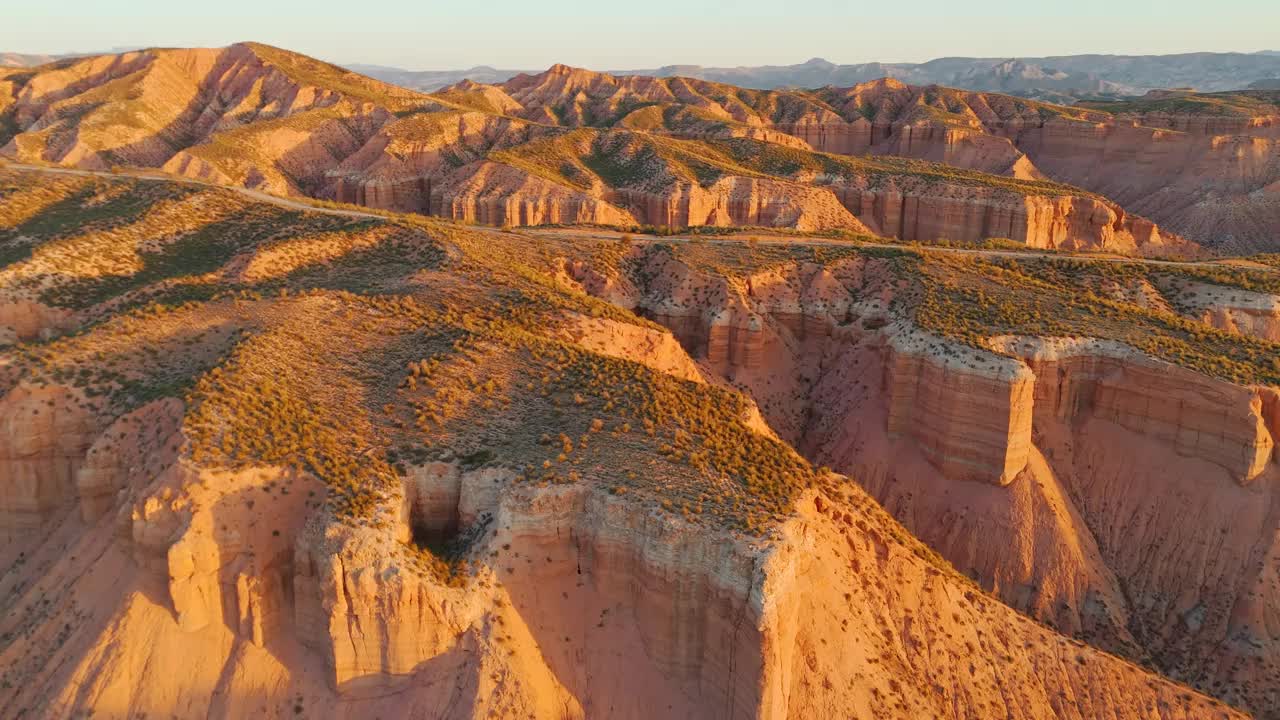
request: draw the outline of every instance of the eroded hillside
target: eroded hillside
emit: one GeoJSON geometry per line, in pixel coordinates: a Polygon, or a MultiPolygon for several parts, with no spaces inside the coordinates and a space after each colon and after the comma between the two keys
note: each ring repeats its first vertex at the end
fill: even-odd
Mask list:
{"type": "Polygon", "coordinates": [[[674,240],[636,245],[624,262],[576,260],[564,272],[585,290],[668,327],[701,365],[753,397],[772,428],[810,460],[854,477],[906,527],[1004,602],[1062,631],[1140,662],[1268,717],[1280,707],[1274,679],[1280,652],[1272,627],[1278,609],[1274,489],[1279,475],[1274,444],[1280,432],[1280,275],[1262,265],[1131,263],[996,252],[872,249],[783,240],[780,244],[739,239],[704,242],[674,240]]]}
{"type": "MultiPolygon", "coordinates": [[[[891,358],[901,379],[935,361],[920,347],[890,348],[929,332],[991,366],[1016,361],[975,347],[969,334],[929,325],[933,293],[928,258],[836,244],[658,243],[479,231],[412,216],[367,217],[260,202],[230,190],[168,182],[7,171],[0,175],[3,250],[0,370],[0,705],[15,717],[176,715],[362,717],[393,713],[454,717],[853,717],[1170,718],[1240,717],[1227,706],[1023,616],[984,591],[906,531],[854,480],[805,460],[847,466],[835,427],[884,434],[880,417],[841,415],[839,404],[876,398],[904,418],[924,401],[883,386],[880,374],[852,378],[819,407],[817,387],[837,381],[831,354],[891,358]],[[830,352],[798,353],[799,343],[825,343],[830,352]]],[[[928,473],[940,486],[1011,493],[1032,483],[1019,471],[1001,488],[987,459],[1000,451],[999,434],[985,431],[973,456],[979,482],[966,482],[946,467],[928,473]]],[[[1267,453],[1256,475],[1229,452],[1237,436],[1186,450],[1224,464],[1222,482],[1256,492],[1275,471],[1267,453]]],[[[1255,342],[1206,330],[1256,383],[1273,380],[1246,352],[1255,342]]],[[[1007,378],[955,362],[950,388],[998,389],[1007,378]]],[[[918,470],[933,466],[906,443],[930,443],[919,423],[889,424],[918,470]]],[[[1142,325],[1157,351],[1190,328],[1152,311],[1175,330],[1142,325]]],[[[1146,636],[1113,644],[1139,661],[1146,636]]],[[[942,427],[939,442],[976,446],[942,427]]],[[[973,271],[998,280],[1009,270],[974,265],[973,271]]],[[[885,478],[870,476],[865,486],[884,496],[885,478]]],[[[1204,613],[1204,628],[1221,628],[1216,610],[1204,613]]],[[[1232,684],[1232,698],[1266,707],[1232,684]]]]}
{"type": "Polygon", "coordinates": [[[845,88],[827,87],[810,91],[762,91],[685,78],[618,77],[558,65],[538,76],[520,75],[497,87],[463,83],[454,89],[458,95],[482,91],[490,98],[500,94],[505,113],[565,126],[634,127],[692,136],[750,137],[837,154],[903,156],[1018,178],[1051,179],[1090,190],[1197,242],[1236,253],[1275,248],[1274,228],[1280,220],[1277,185],[1280,181],[1280,110],[1274,90],[1208,94],[1160,93],[1134,101],[1064,107],[994,93],[909,85],[887,78],[845,88]]]}
{"type": "Polygon", "coordinates": [[[1186,254],[1198,249],[1104,196],[1047,180],[1009,139],[992,136],[983,121],[1010,114],[1040,118],[1046,112],[1104,117],[1010,98],[930,90],[928,102],[896,83],[810,93],[763,92],[685,79],[620,78],[558,66],[538,76],[518,76],[500,87],[466,83],[429,95],[396,88],[299,55],[254,43],[220,49],[156,50],[62,61],[33,69],[0,70],[0,155],[24,163],[52,163],[86,169],[149,168],[203,181],[496,225],[592,224],[691,227],[759,226],[872,233],[903,240],[981,241],[1001,237],[1041,248],[1096,249],[1138,254],[1186,254]],[[982,112],[964,105],[982,100],[982,112]]]}

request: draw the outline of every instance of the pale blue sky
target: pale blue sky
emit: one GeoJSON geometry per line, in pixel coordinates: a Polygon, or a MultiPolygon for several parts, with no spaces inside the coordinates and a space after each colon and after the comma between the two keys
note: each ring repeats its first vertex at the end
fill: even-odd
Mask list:
{"type": "Polygon", "coordinates": [[[394,0],[337,3],[326,0],[132,0],[128,2],[99,0],[15,0],[0,12],[0,51],[54,53],[136,46],[219,46],[240,40],[258,40],[342,63],[361,62],[420,69],[452,69],[484,64],[536,70],[557,62],[600,69],[649,67],[679,63],[711,65],[788,64],[819,56],[835,62],[918,61],[941,56],[1026,56],[1086,53],[1130,54],[1275,49],[1280,47],[1280,0],[966,0],[913,0],[909,2],[808,0],[740,0],[734,3],[693,0],[645,0],[622,5],[580,0],[483,0],[476,1],[394,0]]]}

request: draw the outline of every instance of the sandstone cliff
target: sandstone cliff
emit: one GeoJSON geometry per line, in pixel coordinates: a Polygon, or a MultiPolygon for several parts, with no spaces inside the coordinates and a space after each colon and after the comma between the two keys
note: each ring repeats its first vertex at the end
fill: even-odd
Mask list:
{"type": "Polygon", "coordinates": [[[824,90],[818,96],[842,110],[842,119],[806,119],[802,124],[779,127],[819,142],[818,148],[839,152],[903,155],[1020,177],[1047,177],[1105,195],[1131,212],[1149,217],[1174,233],[1236,253],[1270,248],[1267,228],[1275,225],[1276,141],[1274,116],[1216,118],[1211,116],[1162,112],[1114,115],[1094,110],[1056,107],[997,95],[879,82],[841,90],[824,90]],[[874,108],[870,121],[861,114],[867,107],[874,108]]]}
{"type": "MultiPolygon", "coordinates": [[[[1161,361],[1110,341],[997,337],[987,349],[971,348],[892,320],[896,285],[890,262],[856,257],[822,264],[797,261],[740,275],[692,263],[697,253],[646,252],[633,289],[619,299],[622,280],[608,283],[615,300],[667,325],[703,365],[751,392],[770,424],[814,460],[854,475],[906,527],[1009,604],[1080,638],[1160,668],[1264,714],[1272,708],[1266,675],[1275,662],[1276,644],[1265,619],[1276,611],[1272,593],[1256,589],[1274,572],[1270,489],[1279,472],[1274,444],[1279,431],[1275,388],[1237,385],[1161,361]]],[[[1172,302],[1227,302],[1235,289],[1184,285],[1166,288],[1172,302]]]]}
{"type": "MultiPolygon", "coordinates": [[[[23,638],[0,649],[4,657],[29,661],[7,664],[6,705],[57,717],[87,706],[111,716],[121,709],[233,716],[251,711],[347,717],[399,707],[447,707],[447,718],[517,713],[543,717],[648,717],[654,710],[636,697],[661,697],[663,714],[673,717],[795,717],[837,705],[860,717],[914,717],[962,708],[959,717],[983,717],[991,708],[972,701],[975,674],[1004,689],[989,699],[1011,717],[1147,716],[1144,708],[1160,706],[1159,718],[1234,717],[1232,711],[1027,621],[975,590],[895,535],[897,526],[851,487],[849,499],[809,493],[771,544],[742,543],[644,510],[635,501],[581,488],[511,487],[511,475],[439,465],[414,471],[388,500],[389,525],[360,529],[331,523],[313,498],[315,480],[267,467],[232,473],[199,469],[180,459],[127,479],[112,514],[87,524],[70,514],[39,531],[68,539],[71,553],[35,541],[2,582],[17,590],[4,626],[23,638]],[[474,556],[495,558],[456,588],[430,576],[398,544],[419,525],[436,523],[451,515],[478,536],[474,556]],[[95,602],[65,597],[49,607],[46,593],[72,578],[95,602]],[[812,683],[821,678],[865,678],[861,683],[812,683]],[[60,670],[45,657],[77,658],[60,670]]],[[[107,431],[95,455],[138,443],[107,431]]],[[[167,422],[153,413],[145,430],[163,432],[167,422]]]]}

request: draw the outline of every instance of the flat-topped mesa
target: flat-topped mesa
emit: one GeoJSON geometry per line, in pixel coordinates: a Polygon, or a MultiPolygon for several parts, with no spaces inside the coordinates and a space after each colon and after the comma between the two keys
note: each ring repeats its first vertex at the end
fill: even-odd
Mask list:
{"type": "Polygon", "coordinates": [[[1071,423],[1090,415],[1116,423],[1129,430],[1170,444],[1179,455],[1202,458],[1223,468],[1240,484],[1247,484],[1263,473],[1273,458],[1275,427],[1269,427],[1264,416],[1264,400],[1272,395],[1264,389],[1241,386],[1152,358],[1121,344],[1107,341],[1028,338],[999,338],[992,344],[1003,352],[1023,358],[1036,375],[1035,402],[1037,423],[1055,420],[1071,423]]]}
{"type": "Polygon", "coordinates": [[[893,335],[888,345],[889,359],[885,381],[888,392],[888,433],[891,438],[911,437],[927,459],[948,478],[983,482],[1003,486],[1012,482],[1027,465],[1031,441],[1034,374],[1018,361],[958,346],[938,337],[917,331],[893,335]]]}

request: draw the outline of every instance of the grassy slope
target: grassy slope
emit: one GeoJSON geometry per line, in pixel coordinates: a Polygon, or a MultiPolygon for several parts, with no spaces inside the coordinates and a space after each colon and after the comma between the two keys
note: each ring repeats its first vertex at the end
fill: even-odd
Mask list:
{"type": "Polygon", "coordinates": [[[710,185],[722,177],[735,176],[808,182],[821,177],[822,181],[866,179],[873,188],[891,180],[910,180],[993,189],[1023,196],[1100,196],[1060,183],[1014,179],[912,159],[889,157],[854,157],[804,150],[748,139],[684,139],[655,134],[578,129],[550,138],[536,140],[489,154],[489,159],[517,167],[540,177],[578,189],[591,188],[594,178],[611,188],[631,188],[660,187],[671,179],[710,185]]]}
{"type": "Polygon", "coordinates": [[[5,173],[3,186],[13,204],[31,206],[20,243],[34,251],[0,269],[9,275],[41,258],[46,276],[75,275],[86,259],[81,253],[48,253],[47,248],[131,239],[140,246],[155,234],[153,205],[198,197],[206,207],[229,206],[226,216],[169,239],[158,252],[138,251],[141,261],[131,272],[60,284],[40,295],[48,303],[84,310],[88,326],[80,332],[11,348],[12,378],[83,386],[103,413],[115,417],[161,396],[186,395],[192,456],[201,463],[229,466],[277,463],[308,469],[330,485],[330,506],[343,517],[364,518],[394,478],[395,468],[436,459],[511,466],[529,483],[595,482],[676,513],[755,535],[784,515],[795,493],[819,478],[793,450],[744,426],[747,400],[735,392],[676,379],[633,363],[590,353],[554,334],[568,315],[589,315],[648,326],[646,322],[594,299],[556,290],[533,255],[450,225],[414,218],[354,220],[251,203],[238,207],[233,193],[127,180],[65,180],[46,198],[35,175],[5,173]],[[249,279],[225,272],[235,258],[259,257],[272,252],[276,272],[249,279]],[[324,256],[308,258],[320,237],[328,244],[324,256]],[[643,467],[646,472],[618,474],[616,467],[643,467]]]}
{"type": "Polygon", "coordinates": [[[1112,102],[1093,102],[1081,103],[1082,106],[1115,114],[1141,114],[1159,113],[1250,118],[1280,114],[1280,91],[1241,91],[1203,94],[1189,93],[1160,98],[1142,98],[1112,102]]]}

